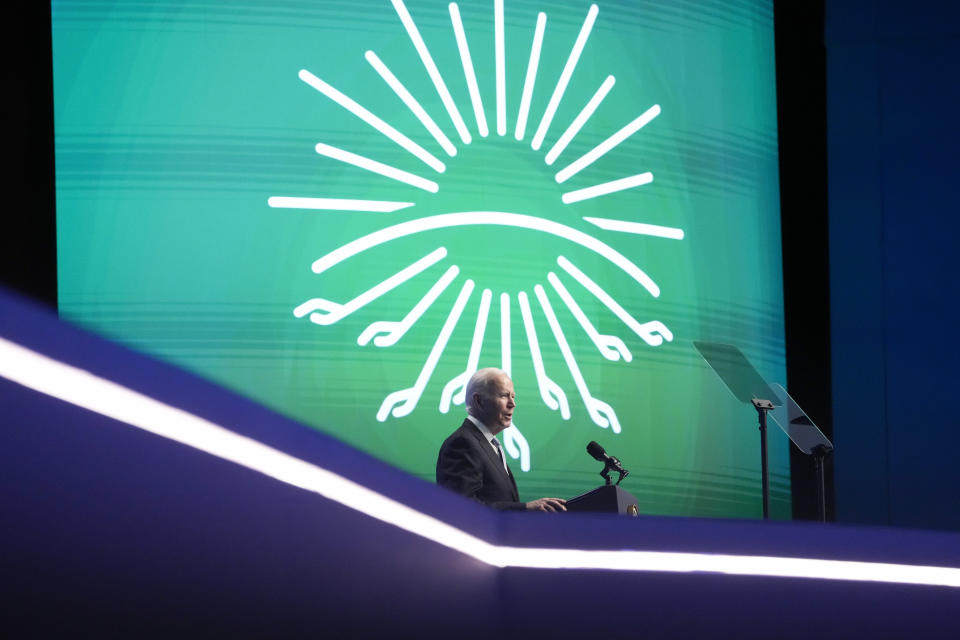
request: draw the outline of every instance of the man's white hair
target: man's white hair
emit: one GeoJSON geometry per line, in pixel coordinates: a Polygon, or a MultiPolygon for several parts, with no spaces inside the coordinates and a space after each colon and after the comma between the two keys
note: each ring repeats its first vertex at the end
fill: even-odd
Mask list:
{"type": "Polygon", "coordinates": [[[491,367],[480,369],[472,375],[467,384],[465,394],[465,403],[467,412],[473,415],[475,407],[473,398],[474,394],[478,394],[483,397],[489,397],[491,394],[491,389],[502,376],[509,380],[509,376],[501,369],[491,367]]]}

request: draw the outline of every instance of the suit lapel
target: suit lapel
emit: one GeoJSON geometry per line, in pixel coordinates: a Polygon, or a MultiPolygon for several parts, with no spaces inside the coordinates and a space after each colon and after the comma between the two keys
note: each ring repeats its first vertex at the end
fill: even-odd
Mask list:
{"type": "Polygon", "coordinates": [[[500,460],[493,448],[490,442],[486,441],[484,436],[476,426],[467,419],[464,423],[464,427],[471,433],[478,443],[481,449],[485,454],[490,462],[496,466],[498,466],[506,473],[500,460]]]}
{"type": "Polygon", "coordinates": [[[504,460],[502,462],[498,456],[494,451],[493,455],[496,460],[496,462],[505,473],[511,484],[514,496],[514,500],[519,500],[516,482],[512,472],[506,462],[506,458],[501,446],[501,451],[504,456],[504,460]]]}
{"type": "Polygon", "coordinates": [[[517,486],[511,470],[509,472],[509,467],[505,468],[504,463],[497,454],[490,443],[486,441],[483,435],[477,427],[469,420],[465,420],[462,427],[466,429],[473,434],[481,448],[486,454],[489,460],[495,467],[499,468],[500,472],[509,480],[513,490],[515,500],[519,500],[517,486]]]}
{"type": "Polygon", "coordinates": [[[517,487],[515,479],[511,469],[510,470],[508,465],[507,471],[513,488],[514,498],[515,501],[519,501],[519,496],[517,487]]]}

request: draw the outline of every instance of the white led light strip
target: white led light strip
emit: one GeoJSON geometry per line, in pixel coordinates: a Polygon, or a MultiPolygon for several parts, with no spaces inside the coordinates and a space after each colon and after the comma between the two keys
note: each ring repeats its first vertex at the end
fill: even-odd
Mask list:
{"type": "Polygon", "coordinates": [[[246,467],[286,483],[313,492],[338,503],[494,566],[555,569],[591,569],[670,572],[707,572],[724,574],[932,585],[960,588],[960,568],[833,560],[695,553],[632,551],[598,551],[497,546],[331,472],[113,382],[0,338],[0,376],[45,394],[246,467]]]}

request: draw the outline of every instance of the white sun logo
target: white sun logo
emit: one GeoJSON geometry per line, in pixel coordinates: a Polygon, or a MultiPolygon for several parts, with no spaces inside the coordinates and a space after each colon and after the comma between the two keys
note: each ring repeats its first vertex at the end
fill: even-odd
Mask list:
{"type": "MultiPolygon", "coordinates": [[[[568,421],[572,414],[566,391],[547,372],[534,322],[534,300],[547,322],[591,422],[619,434],[622,426],[613,407],[592,394],[543,284],[532,283],[532,296],[526,291],[482,289],[468,354],[445,354],[451,357],[467,357],[462,372],[445,383],[438,402],[441,413],[464,401],[466,381],[479,368],[482,347],[494,299],[498,299],[500,327],[500,366],[510,374],[512,368],[511,314],[514,301],[519,310],[542,403],[568,421]]],[[[559,238],[604,258],[655,299],[661,294],[658,285],[630,259],[590,233],[544,217],[500,211],[463,211],[416,218],[391,224],[341,245],[312,263],[312,271],[319,275],[361,253],[394,240],[441,229],[467,230],[479,225],[531,230],[559,238]]],[[[387,393],[375,416],[380,422],[409,415],[417,406],[477,286],[466,273],[463,282],[412,387],[387,393]]],[[[447,248],[439,245],[389,277],[342,303],[316,297],[296,306],[293,315],[320,325],[333,325],[449,257],[447,248]]],[[[312,72],[301,69],[299,78],[414,156],[438,175],[445,173],[446,165],[435,155],[312,72]]],[[[451,264],[401,320],[374,320],[358,335],[357,344],[387,348],[396,344],[461,275],[459,266],[451,264]]],[[[673,333],[659,320],[639,321],[599,284],[564,255],[556,255],[556,265],[651,348],[673,339],[673,333]]],[[[470,145],[474,139],[403,0],[391,1],[463,145],[470,145]]],[[[597,18],[598,5],[591,5],[529,144],[534,152],[541,149],[597,18]]],[[[600,333],[556,272],[545,273],[547,282],[605,360],[632,362],[632,353],[620,337],[600,333]]],[[[322,197],[272,196],[268,201],[270,207],[280,208],[390,213],[416,206],[416,202],[322,197]]],[[[555,182],[561,185],[584,170],[656,118],[662,110],[655,103],[591,149],[567,163],[555,173],[555,182]]],[[[373,51],[365,52],[367,62],[415,116],[449,158],[457,156],[457,147],[409,90],[373,51]]],[[[316,153],[433,194],[440,192],[439,182],[319,141],[315,147],[316,153]]],[[[458,5],[451,2],[449,12],[479,137],[489,136],[485,110],[458,5]]],[[[548,16],[542,12],[537,16],[513,135],[518,142],[524,142],[548,16]]],[[[494,1],[496,134],[507,136],[506,73],[503,0],[494,1]]],[[[542,159],[552,168],[613,88],[615,78],[608,75],[542,159]]],[[[654,175],[644,172],[559,194],[563,206],[650,184],[654,175]]],[[[682,229],[617,219],[582,217],[586,228],[680,240],[685,236],[682,229]]],[[[531,468],[529,443],[514,423],[504,433],[504,447],[525,472],[531,468]]]]}

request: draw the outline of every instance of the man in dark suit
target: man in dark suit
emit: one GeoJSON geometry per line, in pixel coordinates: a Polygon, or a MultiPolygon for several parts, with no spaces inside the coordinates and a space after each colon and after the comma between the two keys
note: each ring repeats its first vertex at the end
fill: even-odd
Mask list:
{"type": "Polygon", "coordinates": [[[516,405],[513,383],[504,371],[489,368],[477,371],[467,383],[466,394],[467,418],[457,430],[446,439],[440,449],[436,470],[437,483],[465,496],[498,509],[519,510],[566,511],[565,501],[558,498],[542,498],[529,502],[520,502],[515,480],[506,463],[496,435],[510,426],[516,405]]]}

